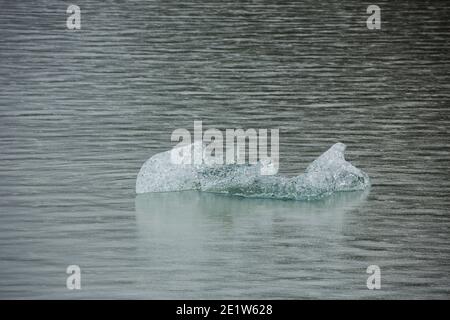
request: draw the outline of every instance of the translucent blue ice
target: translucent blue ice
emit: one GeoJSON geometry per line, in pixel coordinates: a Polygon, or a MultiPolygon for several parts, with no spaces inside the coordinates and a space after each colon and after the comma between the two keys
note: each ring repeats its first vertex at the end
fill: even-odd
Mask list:
{"type": "MultiPolygon", "coordinates": [[[[172,152],[177,152],[181,148],[157,154],[145,162],[137,176],[136,187],[136,193],[161,192],[194,190],[259,198],[290,199],[297,200],[311,200],[320,198],[337,192],[363,190],[370,186],[370,181],[368,175],[345,160],[344,153],[346,146],[342,143],[336,143],[329,149],[309,165],[303,174],[291,178],[278,175],[261,175],[261,162],[254,165],[213,165],[174,164],[171,160],[172,152]]],[[[200,148],[194,148],[192,144],[182,148],[190,148],[196,152],[205,152],[200,148]]]]}

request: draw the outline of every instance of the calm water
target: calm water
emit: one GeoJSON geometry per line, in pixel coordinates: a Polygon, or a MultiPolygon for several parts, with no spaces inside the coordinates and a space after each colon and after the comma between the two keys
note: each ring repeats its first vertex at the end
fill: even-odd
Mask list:
{"type": "Polygon", "coordinates": [[[286,1],[189,1],[0,1],[0,298],[450,298],[450,170],[450,54],[449,1],[377,2],[382,10],[382,30],[370,31],[365,26],[367,3],[358,1],[286,1]],[[193,120],[203,120],[204,128],[280,128],[281,173],[288,175],[300,174],[307,164],[338,140],[348,145],[347,159],[370,175],[373,185],[369,192],[338,195],[323,201],[309,203],[235,198],[196,192],[134,196],[135,177],[142,163],[152,155],[171,148],[170,135],[175,128],[193,128],[193,120]],[[67,265],[78,264],[82,271],[82,291],[68,291],[65,286],[67,265]],[[81,7],[82,30],[66,30],[66,7],[73,2],[81,7]],[[366,288],[366,266],[380,265],[382,276],[382,290],[371,291],[366,288]]]}

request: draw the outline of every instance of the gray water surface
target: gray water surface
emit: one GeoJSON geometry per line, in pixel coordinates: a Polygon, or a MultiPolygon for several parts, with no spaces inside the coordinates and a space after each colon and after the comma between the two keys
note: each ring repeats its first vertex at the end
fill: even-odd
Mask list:
{"type": "Polygon", "coordinates": [[[71,2],[46,0],[37,2],[0,0],[0,298],[430,298],[450,298],[450,181],[450,111],[450,2],[444,1],[376,2],[382,9],[382,30],[367,30],[365,22],[368,3],[357,1],[155,1],[105,1],[79,0],[71,2]],[[169,137],[176,128],[193,129],[193,120],[202,120],[204,128],[280,128],[280,172],[290,176],[302,173],[308,164],[337,141],[347,144],[347,159],[370,175],[372,186],[367,192],[343,194],[312,203],[242,198],[192,192],[135,196],[135,178],[140,167],[150,156],[173,147],[169,137]],[[74,3],[82,8],[82,30],[66,30],[67,5],[74,3]],[[80,265],[82,290],[66,290],[67,265],[80,265]],[[382,276],[382,290],[367,290],[368,265],[379,265],[382,276]]]}

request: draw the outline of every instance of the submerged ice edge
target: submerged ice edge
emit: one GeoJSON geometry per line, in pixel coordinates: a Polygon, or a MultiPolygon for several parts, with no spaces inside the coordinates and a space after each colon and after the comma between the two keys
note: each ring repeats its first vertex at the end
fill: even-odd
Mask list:
{"type": "MultiPolygon", "coordinates": [[[[209,165],[173,164],[170,160],[172,150],[156,154],[144,163],[138,174],[136,182],[136,193],[163,192],[194,190],[242,196],[246,197],[303,200],[309,200],[318,199],[336,192],[364,190],[370,186],[370,179],[366,173],[355,167],[343,158],[346,147],[343,143],[336,143],[309,165],[303,174],[290,178],[279,175],[269,176],[260,175],[261,162],[254,165],[227,165],[213,166],[209,165]]],[[[189,147],[194,149],[192,143],[189,147]]]]}

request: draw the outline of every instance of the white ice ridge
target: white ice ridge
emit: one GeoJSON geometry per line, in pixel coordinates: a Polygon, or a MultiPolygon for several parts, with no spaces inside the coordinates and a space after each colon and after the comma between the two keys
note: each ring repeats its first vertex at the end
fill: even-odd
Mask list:
{"type": "MultiPolygon", "coordinates": [[[[368,175],[345,160],[344,155],[346,147],[343,143],[336,143],[329,149],[309,165],[303,174],[291,178],[278,175],[269,176],[261,174],[261,162],[254,165],[214,165],[174,164],[171,160],[172,152],[182,151],[181,148],[175,149],[157,154],[145,162],[137,176],[136,187],[136,193],[163,192],[190,190],[195,190],[236,195],[248,197],[302,200],[318,199],[336,192],[362,190],[370,187],[370,181],[368,175]]],[[[184,147],[204,154],[204,149],[196,147],[192,144],[184,147]]]]}

